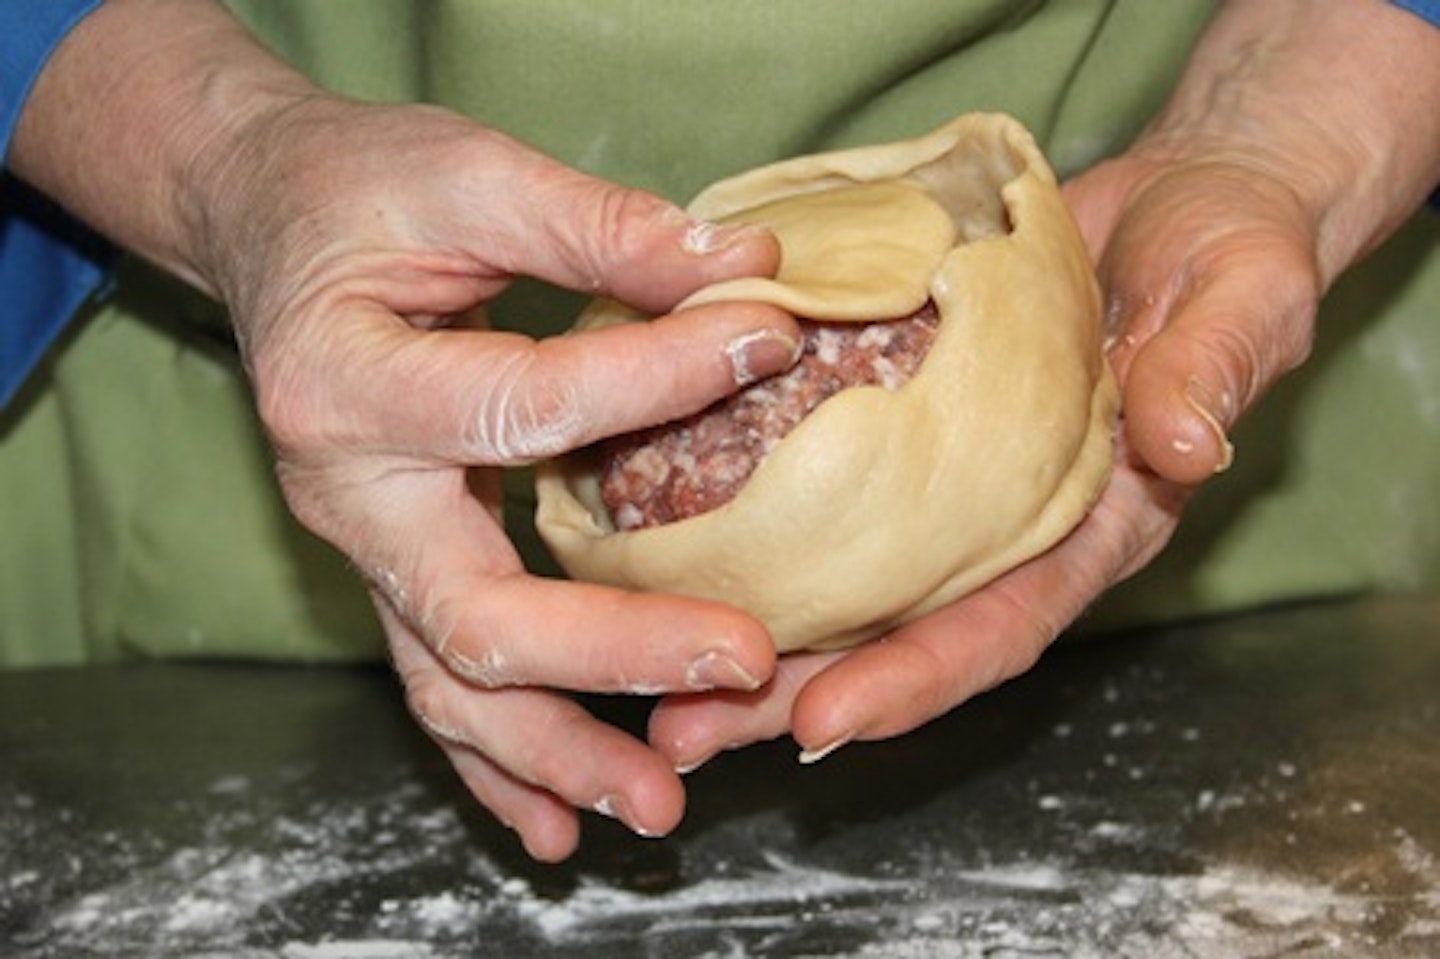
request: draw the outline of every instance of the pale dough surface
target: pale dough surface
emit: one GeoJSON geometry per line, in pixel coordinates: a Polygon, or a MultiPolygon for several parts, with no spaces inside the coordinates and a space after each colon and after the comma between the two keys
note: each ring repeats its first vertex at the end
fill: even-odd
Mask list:
{"type": "Polygon", "coordinates": [[[821,192],[787,197],[723,217],[725,221],[764,224],[782,241],[782,262],[774,279],[747,278],[710,285],[680,304],[681,308],[719,301],[757,301],[773,303],[799,316],[814,320],[863,322],[908,316],[921,308],[929,296],[929,284],[944,256],[954,247],[957,234],[953,219],[922,186],[905,178],[841,185],[821,192]]]}
{"type": "MultiPolygon", "coordinates": [[[[698,217],[760,220],[775,227],[785,253],[776,279],[736,281],[697,294],[691,301],[744,298],[772,301],[809,317],[866,320],[903,315],[931,297],[939,308],[942,325],[916,377],[897,390],[853,387],[827,400],[776,447],[733,501],[715,511],[661,527],[617,533],[599,499],[594,460],[581,453],[544,464],[537,472],[537,527],[571,576],[626,587],[724,600],[759,617],[781,651],[842,647],[865,641],[958,598],[1053,545],[1084,518],[1111,470],[1118,392],[1103,356],[1100,297],[1087,252],[1050,169],[1026,130],[1002,114],[967,114],[923,138],[784,161],[722,182],[701,193],[689,207],[698,217]]],[[[631,311],[601,301],[581,318],[584,325],[632,321],[631,311]]]]}

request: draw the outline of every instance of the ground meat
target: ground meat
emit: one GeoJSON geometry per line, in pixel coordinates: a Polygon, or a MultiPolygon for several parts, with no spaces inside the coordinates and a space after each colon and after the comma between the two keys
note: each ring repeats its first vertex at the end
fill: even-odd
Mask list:
{"type": "Polygon", "coordinates": [[[659,525],[713,510],[729,501],[776,444],[823,401],[846,387],[876,384],[890,390],[899,387],[917,371],[935,336],[939,320],[934,304],[928,303],[918,313],[902,319],[870,323],[820,323],[801,320],[804,337],[803,358],[788,372],[761,382],[686,419],[607,441],[601,448],[601,493],[618,529],[627,530],[659,525]]]}

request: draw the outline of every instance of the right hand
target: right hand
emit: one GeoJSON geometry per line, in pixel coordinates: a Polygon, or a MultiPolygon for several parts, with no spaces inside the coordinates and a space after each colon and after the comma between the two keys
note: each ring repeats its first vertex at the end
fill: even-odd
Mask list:
{"type": "Polygon", "coordinates": [[[528,576],[500,525],[498,470],[686,414],[790,363],[799,334],[790,317],[770,307],[716,304],[645,325],[542,341],[465,326],[520,273],[662,314],[703,284],[775,270],[780,252],[772,237],[699,225],[660,198],[586,177],[455,114],[424,106],[369,106],[334,97],[275,57],[214,0],[108,0],[76,25],[50,58],[26,103],[8,158],[11,170],[115,241],[227,303],[289,505],[303,522],[342,551],[369,582],[412,707],[481,801],[514,827],[537,858],[560,859],[576,846],[577,807],[609,811],[642,833],[665,833],[681,816],[684,791],[668,760],[642,742],[591,718],[560,690],[669,692],[758,686],[774,669],[772,642],[755,620],[717,604],[552,582],[528,576]]]}
{"type": "Polygon", "coordinates": [[[1107,290],[1107,319],[1115,343],[1108,353],[1122,384],[1124,414],[1118,467],[1091,514],[1065,541],[977,591],[881,640],[844,652],[785,657],[772,684],[757,693],[670,697],[654,714],[650,739],[680,766],[694,767],[722,749],[791,732],[811,759],[847,743],[900,735],[1029,668],[1060,632],[1105,590],[1141,568],[1165,545],[1193,488],[1230,464],[1229,431],[1272,383],[1306,357],[1319,299],[1337,276],[1404,221],[1440,177],[1440,33],[1396,5],[1384,2],[1314,3],[1307,0],[1236,1],[1220,4],[1167,107],[1131,149],[1072,180],[1065,188],[1107,290]]]}
{"type": "Polygon", "coordinates": [[[447,112],[425,107],[376,107],[311,97],[256,125],[222,175],[233,188],[210,214],[209,261],[233,318],[290,507],[305,524],[344,552],[370,584],[410,706],[481,802],[519,832],[529,852],[541,859],[564,858],[577,844],[577,806],[612,814],[643,835],[665,834],[680,820],[684,791],[670,761],[642,741],[594,719],[561,690],[646,694],[758,688],[775,668],[772,644],[760,623],[721,604],[547,580],[528,576],[500,524],[500,469],[575,449],[607,436],[682,416],[792,362],[799,333],[790,317],[769,306],[716,304],[638,325],[542,340],[454,324],[497,295],[517,273],[663,312],[696,288],[723,278],[774,271],[779,253],[772,237],[749,230],[716,232],[653,196],[581,175],[511,140],[447,112]]]}

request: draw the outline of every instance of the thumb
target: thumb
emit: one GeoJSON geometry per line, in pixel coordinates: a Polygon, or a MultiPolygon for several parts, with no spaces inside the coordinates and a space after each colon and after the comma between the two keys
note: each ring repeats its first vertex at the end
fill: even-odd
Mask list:
{"type": "Polygon", "coordinates": [[[1123,319],[1110,356],[1122,378],[1126,439],[1135,456],[1162,478],[1192,486],[1230,467],[1234,453],[1228,436],[1237,421],[1281,376],[1301,363],[1309,353],[1318,292],[1310,262],[1281,249],[1268,255],[1252,250],[1247,255],[1213,259],[1206,274],[1194,277],[1168,302],[1140,297],[1140,311],[1123,319]]]}
{"type": "Polygon", "coordinates": [[[720,225],[693,218],[669,202],[653,194],[589,176],[528,149],[512,160],[520,167],[511,188],[503,191],[505,210],[486,209],[491,229],[506,235],[491,237],[492,249],[523,251],[523,260],[509,264],[512,272],[530,275],[574,290],[608,296],[650,313],[662,313],[702,286],[742,276],[774,274],[780,259],[779,243],[767,230],[751,225],[720,225]]]}

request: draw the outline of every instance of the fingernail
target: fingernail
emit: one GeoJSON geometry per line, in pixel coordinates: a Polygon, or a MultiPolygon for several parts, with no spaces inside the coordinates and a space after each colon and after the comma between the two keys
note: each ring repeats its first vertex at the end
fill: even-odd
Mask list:
{"type": "Polygon", "coordinates": [[[728,654],[712,651],[704,654],[690,664],[686,674],[686,686],[693,691],[705,691],[719,688],[752,691],[762,686],[760,681],[728,654]]]}
{"type": "Polygon", "coordinates": [[[751,745],[753,741],[747,740],[730,740],[692,760],[676,763],[674,769],[678,775],[687,775],[696,771],[723,753],[739,750],[751,745]]]}
{"type": "Polygon", "coordinates": [[[777,330],[763,329],[744,334],[731,341],[725,348],[725,354],[731,366],[734,381],[737,386],[743,387],[789,369],[799,360],[803,346],[793,338],[777,330]]]}
{"type": "Polygon", "coordinates": [[[704,766],[713,756],[707,755],[696,759],[674,764],[674,770],[677,775],[683,776],[691,774],[704,766]]]}
{"type": "Polygon", "coordinates": [[[804,765],[811,765],[817,763],[835,752],[853,740],[853,734],[846,734],[817,749],[809,750],[804,750],[799,754],[798,761],[804,765]]]}
{"type": "Polygon", "coordinates": [[[1201,418],[1212,433],[1220,449],[1220,457],[1214,468],[1215,473],[1223,473],[1234,463],[1234,448],[1227,435],[1222,423],[1229,420],[1233,412],[1233,401],[1228,393],[1215,394],[1207,385],[1197,378],[1191,377],[1187,383],[1185,391],[1186,402],[1201,418]]]}
{"type": "Polygon", "coordinates": [[[633,831],[637,835],[643,838],[655,838],[659,835],[647,830],[635,823],[631,810],[627,801],[621,796],[613,794],[608,794],[597,800],[592,807],[593,811],[605,817],[617,820],[633,831]]]}
{"type": "Polygon", "coordinates": [[[699,220],[691,222],[684,234],[681,243],[684,250],[698,256],[704,256],[728,248],[765,232],[762,228],[748,224],[721,225],[708,221],[699,220]]]}

